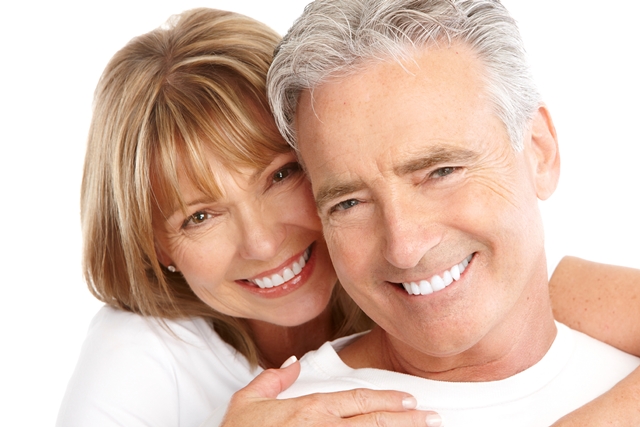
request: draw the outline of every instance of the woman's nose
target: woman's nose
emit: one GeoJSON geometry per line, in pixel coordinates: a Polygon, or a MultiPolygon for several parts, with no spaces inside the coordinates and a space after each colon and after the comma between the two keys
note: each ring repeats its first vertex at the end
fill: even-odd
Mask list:
{"type": "Polygon", "coordinates": [[[286,237],[286,228],[283,224],[279,224],[274,215],[266,215],[260,212],[252,212],[243,216],[243,220],[241,226],[242,231],[241,254],[244,258],[261,260],[265,261],[275,257],[279,252],[286,237]]]}

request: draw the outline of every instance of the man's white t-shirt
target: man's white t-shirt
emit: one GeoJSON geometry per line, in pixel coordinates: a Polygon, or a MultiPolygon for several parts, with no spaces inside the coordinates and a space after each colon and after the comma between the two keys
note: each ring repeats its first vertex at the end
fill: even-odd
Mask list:
{"type": "Polygon", "coordinates": [[[158,320],[104,306],[93,319],[81,351],[80,357],[61,406],[56,427],[198,427],[217,410],[223,414],[231,395],[252,380],[262,369],[252,369],[245,358],[221,339],[205,320],[197,318],[166,322],[164,327],[158,320]]]}
{"type": "Polygon", "coordinates": [[[280,399],[320,392],[332,392],[357,388],[384,389],[405,391],[416,397],[419,409],[434,410],[442,415],[444,427],[506,427],[549,426],[558,419],[607,391],[640,365],[640,359],[557,323],[558,333],[549,351],[538,363],[526,370],[503,380],[487,382],[447,382],[430,380],[409,375],[376,369],[353,369],[342,362],[337,352],[357,336],[346,337],[326,344],[316,351],[308,353],[301,359],[302,369],[300,377],[292,387],[280,394],[280,399]]]}

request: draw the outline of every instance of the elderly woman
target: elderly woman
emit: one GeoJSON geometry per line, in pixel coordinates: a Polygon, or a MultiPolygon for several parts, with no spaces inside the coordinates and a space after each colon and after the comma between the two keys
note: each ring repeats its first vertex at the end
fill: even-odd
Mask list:
{"type": "MultiPolygon", "coordinates": [[[[278,133],[269,112],[265,92],[265,77],[279,36],[262,24],[238,14],[198,8],[171,19],[169,25],[134,39],[111,59],[97,87],[82,186],[82,213],[85,276],[93,294],[107,305],[95,316],[59,414],[57,426],[199,426],[218,408],[223,408],[235,392],[225,423],[230,426],[338,425],[345,426],[402,426],[439,425],[438,414],[410,410],[417,404],[411,396],[401,392],[360,390],[280,401],[271,399],[296,378],[298,365],[287,360],[285,369],[266,371],[253,380],[265,368],[280,367],[292,354],[299,357],[330,339],[366,330],[370,322],[337,284],[309,187],[294,154],[278,133]]],[[[571,277],[583,261],[569,258],[561,263],[556,277],[571,277]]],[[[577,311],[570,298],[564,298],[558,317],[577,311]]],[[[604,266],[589,264],[594,271],[585,281],[596,283],[604,266]]],[[[552,280],[553,287],[570,290],[571,280],[552,280]]],[[[639,274],[633,271],[620,282],[626,283],[639,274]]]]}

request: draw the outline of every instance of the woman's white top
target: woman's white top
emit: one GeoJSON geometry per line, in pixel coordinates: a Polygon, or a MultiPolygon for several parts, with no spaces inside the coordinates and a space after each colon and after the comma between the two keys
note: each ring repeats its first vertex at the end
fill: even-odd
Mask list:
{"type": "Polygon", "coordinates": [[[221,339],[205,320],[198,318],[165,322],[165,326],[157,320],[105,306],[96,315],[92,321],[76,367],[68,385],[58,416],[56,427],[112,427],[116,426],[137,427],[197,427],[214,413],[215,409],[226,405],[231,395],[252,380],[262,369],[251,369],[246,359],[221,339]]]}

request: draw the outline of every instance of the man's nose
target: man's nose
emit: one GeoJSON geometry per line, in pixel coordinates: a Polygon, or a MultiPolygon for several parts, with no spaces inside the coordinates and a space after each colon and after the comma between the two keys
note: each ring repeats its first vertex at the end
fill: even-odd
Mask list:
{"type": "Polygon", "coordinates": [[[384,257],[389,263],[398,268],[407,269],[415,267],[431,248],[439,244],[442,238],[441,229],[435,222],[430,214],[409,200],[402,204],[398,199],[386,204],[383,210],[382,220],[384,231],[384,257]]]}
{"type": "Polygon", "coordinates": [[[240,226],[241,231],[240,236],[241,240],[240,245],[241,251],[241,256],[247,259],[253,259],[266,261],[275,257],[279,252],[286,237],[286,227],[282,224],[280,224],[269,215],[265,215],[261,212],[255,211],[250,211],[242,215],[242,220],[240,226]]]}

